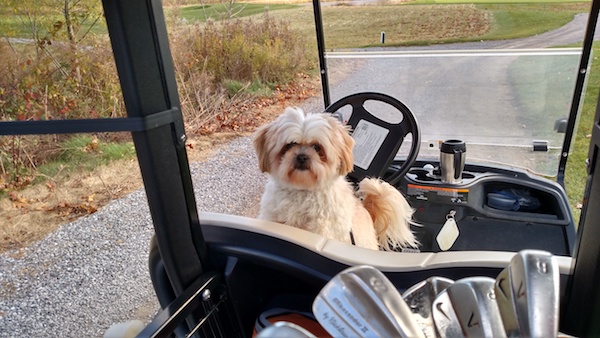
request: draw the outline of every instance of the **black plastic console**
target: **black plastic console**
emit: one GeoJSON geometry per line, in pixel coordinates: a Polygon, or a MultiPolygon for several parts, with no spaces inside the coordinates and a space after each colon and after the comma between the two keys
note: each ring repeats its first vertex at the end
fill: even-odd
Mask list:
{"type": "Polygon", "coordinates": [[[547,179],[531,175],[524,171],[501,168],[491,168],[478,165],[466,165],[461,184],[447,184],[442,182],[435,168],[423,167],[426,163],[419,163],[420,167],[412,168],[404,178],[399,187],[415,210],[413,219],[418,224],[412,227],[422,244],[421,251],[432,252],[441,251],[436,238],[447,218],[454,217],[459,229],[459,236],[449,250],[477,250],[518,251],[526,248],[545,250],[557,255],[571,256],[576,233],[573,218],[564,189],[556,183],[547,179]]]}

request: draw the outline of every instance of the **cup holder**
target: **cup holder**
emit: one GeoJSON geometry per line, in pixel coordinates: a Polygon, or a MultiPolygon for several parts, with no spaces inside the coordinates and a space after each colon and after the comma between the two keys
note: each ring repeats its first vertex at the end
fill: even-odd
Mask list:
{"type": "Polygon", "coordinates": [[[463,171],[462,178],[465,179],[474,179],[475,177],[476,176],[470,173],[464,172],[463,171]]]}
{"type": "Polygon", "coordinates": [[[419,168],[412,168],[414,169],[410,169],[409,174],[417,175],[416,176],[416,180],[423,181],[434,181],[438,180],[430,174],[430,171],[425,169],[419,168]]]}
{"type": "MultiPolygon", "coordinates": [[[[441,178],[438,171],[437,176],[435,170],[432,174],[432,171],[427,169],[419,168],[411,168],[408,172],[408,174],[415,175],[414,179],[418,181],[425,182],[432,182],[437,181],[441,182],[441,178]]],[[[470,180],[475,178],[474,174],[467,172],[462,172],[462,180],[470,180]]]]}

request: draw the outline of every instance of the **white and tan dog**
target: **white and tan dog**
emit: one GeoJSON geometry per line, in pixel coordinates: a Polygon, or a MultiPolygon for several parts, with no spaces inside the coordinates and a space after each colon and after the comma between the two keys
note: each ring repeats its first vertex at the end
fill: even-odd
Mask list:
{"type": "Polygon", "coordinates": [[[253,136],[253,141],[258,157],[260,171],[270,174],[262,197],[259,218],[285,224],[310,231],[332,239],[350,243],[354,240],[356,245],[364,248],[390,250],[400,247],[417,247],[418,243],[410,229],[409,222],[414,211],[399,191],[387,183],[376,179],[365,179],[360,182],[357,195],[345,177],[353,168],[353,151],[354,142],[347,129],[334,117],[326,113],[306,114],[299,108],[288,108],[276,120],[258,129],[253,136]]]}

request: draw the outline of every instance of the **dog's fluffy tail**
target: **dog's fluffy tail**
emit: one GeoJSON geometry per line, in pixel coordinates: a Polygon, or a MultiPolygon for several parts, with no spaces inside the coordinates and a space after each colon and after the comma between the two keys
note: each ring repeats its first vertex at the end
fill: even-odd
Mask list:
{"type": "Polygon", "coordinates": [[[417,248],[419,243],[410,229],[410,221],[414,211],[400,192],[389,184],[378,179],[366,178],[359,183],[359,194],[362,198],[363,204],[372,217],[379,245],[382,249],[388,251],[398,247],[410,247],[417,248]]]}

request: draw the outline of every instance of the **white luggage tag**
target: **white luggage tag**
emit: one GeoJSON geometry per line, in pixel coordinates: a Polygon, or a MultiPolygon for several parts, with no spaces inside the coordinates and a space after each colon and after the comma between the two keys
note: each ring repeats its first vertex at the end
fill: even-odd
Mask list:
{"type": "Polygon", "coordinates": [[[442,251],[446,251],[450,249],[453,245],[459,236],[459,230],[456,222],[454,218],[456,211],[451,209],[446,217],[446,221],[442,227],[436,238],[437,243],[442,251]]]}

